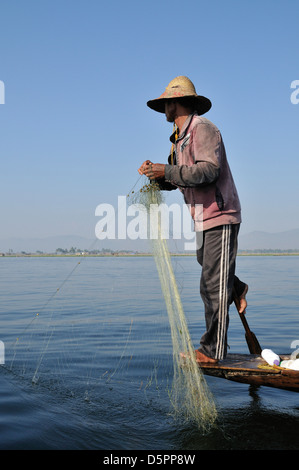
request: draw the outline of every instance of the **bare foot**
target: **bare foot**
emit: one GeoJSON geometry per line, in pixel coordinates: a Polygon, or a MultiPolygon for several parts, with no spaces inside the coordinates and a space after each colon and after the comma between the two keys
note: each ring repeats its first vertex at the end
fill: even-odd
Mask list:
{"type": "Polygon", "coordinates": [[[213,363],[217,363],[218,361],[219,360],[215,359],[209,357],[202,353],[198,350],[195,351],[196,355],[196,362],[203,363],[208,363],[206,362],[213,363]]]}
{"type": "Polygon", "coordinates": [[[243,292],[239,298],[239,309],[238,309],[240,313],[246,313],[245,311],[247,306],[247,302],[246,297],[248,290],[248,286],[247,283],[243,292]]]}
{"type": "MultiPolygon", "coordinates": [[[[217,363],[218,361],[218,360],[211,358],[205,355],[198,350],[195,350],[195,356],[196,362],[201,363],[208,363],[206,362],[213,363],[217,363]]],[[[190,355],[182,352],[181,351],[180,355],[183,359],[190,358],[190,355]]]]}

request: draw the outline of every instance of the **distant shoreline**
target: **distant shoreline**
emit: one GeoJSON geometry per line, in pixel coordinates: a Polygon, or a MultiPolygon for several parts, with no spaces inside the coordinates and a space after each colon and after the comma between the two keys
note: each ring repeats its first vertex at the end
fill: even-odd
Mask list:
{"type": "MultiPolygon", "coordinates": [[[[87,253],[82,254],[73,253],[67,254],[45,253],[17,253],[1,254],[0,258],[15,258],[19,257],[26,258],[44,258],[48,257],[53,258],[91,258],[95,257],[104,258],[131,257],[151,257],[154,255],[151,253],[131,253],[115,252],[113,253],[105,253],[91,254],[87,253]]],[[[255,251],[249,252],[242,251],[238,253],[238,256],[244,256],[248,257],[253,256],[299,256],[299,252],[274,252],[276,251],[263,252],[255,251]]],[[[170,257],[184,257],[195,256],[195,253],[170,253],[170,257]]]]}

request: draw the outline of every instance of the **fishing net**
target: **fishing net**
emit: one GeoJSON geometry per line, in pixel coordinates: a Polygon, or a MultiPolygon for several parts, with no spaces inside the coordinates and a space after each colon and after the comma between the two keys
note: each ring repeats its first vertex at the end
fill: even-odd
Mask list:
{"type": "Polygon", "coordinates": [[[215,423],[217,412],[213,397],[209,389],[202,372],[196,360],[194,350],[173,269],[167,242],[161,230],[161,214],[158,209],[163,202],[162,192],[156,182],[147,183],[138,191],[130,195],[130,202],[144,208],[149,216],[150,223],[148,229],[149,237],[151,241],[156,265],[167,310],[171,332],[173,352],[173,381],[170,393],[170,398],[175,416],[182,417],[187,420],[194,420],[201,429],[205,431],[215,423]]]}
{"type": "Polygon", "coordinates": [[[163,194],[156,183],[148,183],[147,179],[136,184],[129,193],[126,203],[137,204],[145,217],[134,217],[133,230],[147,220],[146,231],[154,256],[125,258],[115,256],[83,257],[78,261],[71,257],[22,258],[4,259],[10,266],[10,276],[3,278],[2,285],[5,292],[2,337],[5,341],[5,363],[2,370],[21,378],[23,384],[30,380],[36,390],[52,391],[63,400],[68,396],[82,407],[81,398],[101,410],[103,395],[110,410],[121,405],[117,402],[121,396],[121,404],[134,400],[142,402],[142,414],[147,406],[153,414],[151,403],[157,399],[166,400],[167,409],[170,401],[174,418],[182,418],[197,423],[200,430],[204,432],[211,428],[217,417],[215,404],[201,370],[195,360],[194,351],[182,305],[165,234],[165,214],[161,209],[164,203],[163,194]],[[145,288],[151,303],[145,312],[151,312],[148,318],[143,311],[145,288]],[[168,315],[161,314],[161,301],[164,297],[168,315]],[[157,268],[158,276],[152,276],[152,270],[157,268]],[[134,296],[129,292],[134,284],[135,290],[134,296]],[[11,295],[15,295],[15,302],[10,301],[11,295]],[[180,353],[184,353],[187,359],[181,358],[180,353]]]}

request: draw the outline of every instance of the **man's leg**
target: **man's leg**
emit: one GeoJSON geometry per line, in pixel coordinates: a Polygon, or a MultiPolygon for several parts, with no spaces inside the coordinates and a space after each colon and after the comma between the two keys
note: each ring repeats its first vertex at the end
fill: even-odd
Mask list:
{"type": "Polygon", "coordinates": [[[246,295],[248,291],[248,285],[243,282],[236,276],[234,278],[234,293],[238,299],[240,313],[245,313],[245,308],[246,310],[247,304],[246,295]]]}
{"type": "Polygon", "coordinates": [[[203,233],[203,240],[202,247],[197,250],[197,258],[202,267],[202,272],[200,286],[200,292],[205,308],[206,331],[201,339],[198,356],[199,361],[201,358],[200,352],[209,358],[218,360],[222,359],[226,356],[227,350],[227,332],[229,320],[228,312],[232,297],[232,293],[235,277],[235,260],[237,252],[237,238],[239,229],[239,225],[225,225],[208,230],[203,233]]]}

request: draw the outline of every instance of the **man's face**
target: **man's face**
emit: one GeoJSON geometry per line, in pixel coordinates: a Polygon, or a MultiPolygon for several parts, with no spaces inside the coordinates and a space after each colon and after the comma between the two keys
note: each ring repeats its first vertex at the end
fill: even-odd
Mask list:
{"type": "Polygon", "coordinates": [[[176,104],[174,100],[167,100],[165,104],[165,112],[166,118],[168,122],[174,122],[176,117],[176,104]]]}

